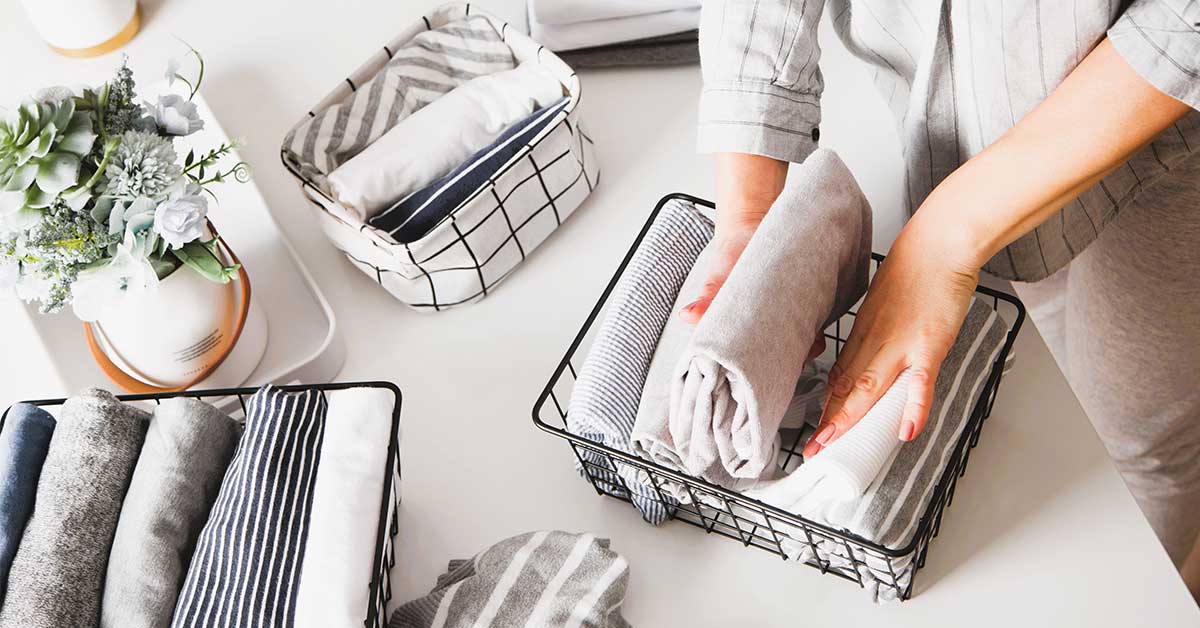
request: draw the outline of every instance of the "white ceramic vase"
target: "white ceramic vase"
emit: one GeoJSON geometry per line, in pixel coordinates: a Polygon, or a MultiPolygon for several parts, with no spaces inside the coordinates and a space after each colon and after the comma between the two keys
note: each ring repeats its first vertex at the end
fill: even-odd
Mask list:
{"type": "Polygon", "coordinates": [[[25,10],[38,33],[51,48],[64,55],[80,57],[97,56],[114,50],[130,40],[136,33],[140,25],[140,17],[137,0],[22,0],[25,10]]]}
{"type": "Polygon", "coordinates": [[[228,354],[234,341],[239,310],[239,288],[236,280],[223,284],[213,283],[188,267],[181,267],[160,281],[157,289],[135,298],[129,298],[92,325],[110,359],[122,370],[140,381],[157,387],[172,388],[186,384],[210,368],[228,354]]]}

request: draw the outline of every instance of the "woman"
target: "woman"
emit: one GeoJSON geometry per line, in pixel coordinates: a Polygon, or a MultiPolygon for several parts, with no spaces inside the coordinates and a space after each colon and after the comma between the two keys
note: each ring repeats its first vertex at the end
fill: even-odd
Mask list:
{"type": "Polygon", "coordinates": [[[1200,68],[1200,2],[1185,0],[966,1],[959,0],[706,0],[700,24],[704,87],[700,101],[700,149],[716,153],[718,255],[703,296],[681,313],[687,320],[699,320],[784,183],[789,162],[800,162],[816,147],[820,114],[817,25],[826,3],[839,36],[853,54],[875,67],[877,85],[895,113],[904,149],[909,220],[870,287],[845,348],[831,374],[831,394],[822,422],[804,454],[818,453],[857,422],[905,368],[914,375],[898,438],[909,441],[924,427],[940,362],[953,342],[981,270],[1018,282],[1022,297],[1148,519],[1195,594],[1200,584],[1200,552],[1188,562],[1200,528],[1200,278],[1200,68]]]}

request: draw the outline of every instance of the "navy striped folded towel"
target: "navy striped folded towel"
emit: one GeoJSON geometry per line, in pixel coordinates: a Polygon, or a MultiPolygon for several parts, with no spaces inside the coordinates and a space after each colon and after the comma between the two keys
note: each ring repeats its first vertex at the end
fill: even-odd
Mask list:
{"type": "Polygon", "coordinates": [[[474,154],[460,166],[448,174],[406,197],[368,221],[370,225],[388,233],[395,241],[405,243],[416,241],[426,234],[486,184],[490,178],[534,140],[538,133],[556,119],[569,101],[564,98],[539,109],[507,129],[490,145],[474,154]]]}
{"type": "Polygon", "coordinates": [[[628,624],[621,615],[620,608],[625,596],[629,578],[627,561],[609,548],[608,539],[598,539],[591,534],[576,534],[559,531],[541,531],[519,535],[500,542],[471,559],[450,561],[447,572],[439,577],[435,587],[428,595],[399,607],[391,617],[390,628],[468,628],[480,626],[524,626],[531,627],[562,626],[582,628],[627,628],[628,624]]]}
{"type": "Polygon", "coordinates": [[[326,423],[327,405],[322,391],[285,392],[270,385],[257,391],[247,403],[245,429],[223,481],[214,506],[201,533],[171,622],[174,628],[292,627],[302,562],[305,552],[319,455],[326,423]]]}

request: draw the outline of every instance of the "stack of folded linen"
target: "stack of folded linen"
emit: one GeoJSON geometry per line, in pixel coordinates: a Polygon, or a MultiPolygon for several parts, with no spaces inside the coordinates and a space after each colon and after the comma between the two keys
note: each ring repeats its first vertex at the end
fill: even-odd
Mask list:
{"type": "Polygon", "coordinates": [[[698,28],[701,4],[699,0],[528,0],[528,12],[531,37],[560,54],[564,60],[576,67],[607,67],[693,63],[699,60],[698,43],[698,28]]]}
{"type": "Polygon", "coordinates": [[[247,401],[245,427],[215,407],[192,398],[165,398],[149,413],[96,388],[66,400],[56,418],[41,407],[19,403],[9,410],[0,437],[0,626],[31,628],[89,627],[112,628],[162,628],[166,626],[281,626],[335,628],[361,627],[369,612],[386,480],[393,468],[389,453],[394,437],[395,397],[391,390],[375,386],[287,392],[268,385],[247,401]]]}

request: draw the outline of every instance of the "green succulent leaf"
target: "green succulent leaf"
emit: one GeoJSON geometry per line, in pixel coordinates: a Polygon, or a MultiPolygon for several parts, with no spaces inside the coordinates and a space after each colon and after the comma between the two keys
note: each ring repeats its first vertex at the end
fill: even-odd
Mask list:
{"type": "Polygon", "coordinates": [[[24,205],[29,208],[38,209],[43,209],[49,207],[55,199],[57,195],[44,192],[37,185],[29,187],[25,192],[24,199],[24,205]]]}
{"type": "Polygon", "coordinates": [[[97,136],[93,132],[90,117],[85,113],[77,113],[72,117],[64,135],[57,145],[56,150],[68,152],[81,157],[87,156],[91,151],[97,136]]]}
{"type": "Polygon", "coordinates": [[[48,156],[40,162],[36,179],[37,187],[48,194],[54,196],[76,184],[79,178],[81,163],[80,157],[70,153],[60,153],[56,152],[48,156]]]}
{"type": "Polygon", "coordinates": [[[223,264],[203,242],[197,240],[187,243],[181,248],[172,250],[172,254],[176,256],[181,262],[211,281],[223,284],[227,283],[234,277],[240,266],[236,265],[230,266],[223,264]]]}
{"type": "Polygon", "coordinates": [[[39,169],[37,163],[30,163],[13,169],[11,176],[2,188],[3,191],[10,192],[22,192],[31,186],[35,179],[39,169]]]}

